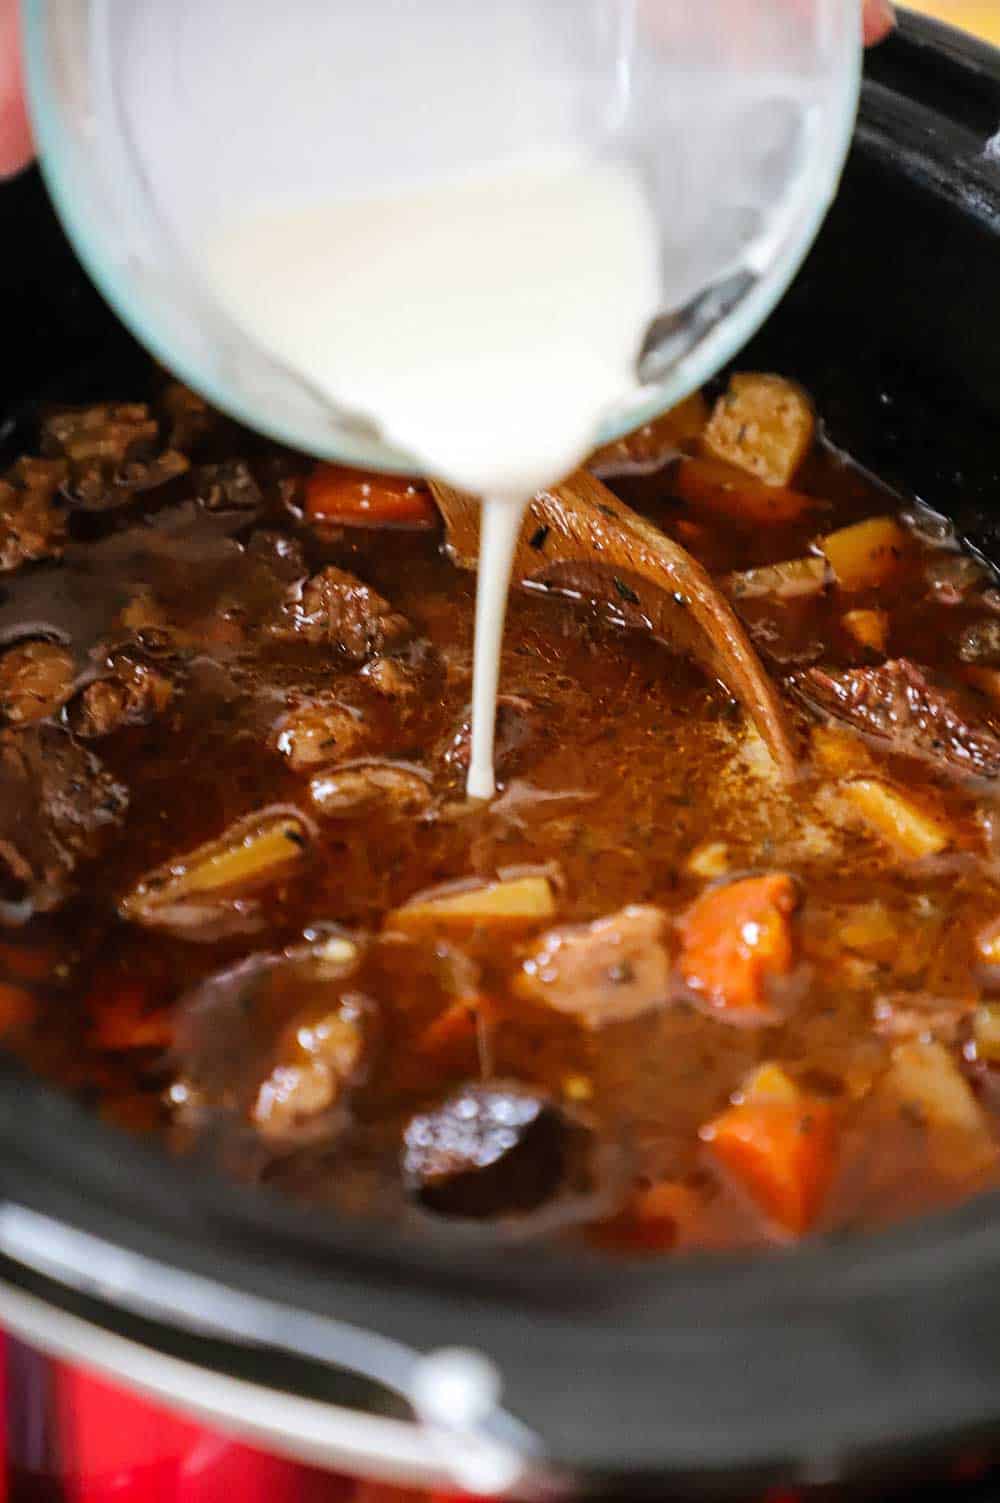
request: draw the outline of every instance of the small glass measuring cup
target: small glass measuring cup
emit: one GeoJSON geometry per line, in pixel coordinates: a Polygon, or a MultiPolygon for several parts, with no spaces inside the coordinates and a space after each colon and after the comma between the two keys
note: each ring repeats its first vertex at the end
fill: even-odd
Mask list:
{"type": "Polygon", "coordinates": [[[24,0],[25,53],[29,98],[43,171],[70,238],[98,286],[133,333],[166,365],[223,410],[295,448],[367,467],[412,472],[417,462],[385,443],[364,416],[333,410],[300,374],[284,366],[221,309],[199,272],[199,245],[220,210],[322,194],[344,196],[498,165],[524,151],[569,147],[631,160],[642,172],[661,227],[663,306],[637,361],[635,383],[597,436],[607,442],[674,404],[714,373],[754,333],[783,293],[814,238],[836,188],[853,126],[860,72],[860,7],[855,0],[512,0],[486,7],[463,0],[254,0],[24,0]]]}

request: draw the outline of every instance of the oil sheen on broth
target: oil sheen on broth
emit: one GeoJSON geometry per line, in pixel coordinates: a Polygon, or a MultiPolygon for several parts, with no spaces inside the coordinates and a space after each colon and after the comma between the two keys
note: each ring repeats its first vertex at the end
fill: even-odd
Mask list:
{"type": "Polygon", "coordinates": [[[594,445],[602,420],[635,386],[635,360],[648,326],[662,302],[656,223],[638,173],[624,164],[562,152],[534,155],[484,176],[456,178],[379,196],[257,208],[209,235],[204,264],[209,281],[232,316],[264,346],[338,405],[374,420],[386,440],[414,455],[427,473],[482,497],[484,508],[477,608],[469,796],[489,799],[494,793],[493,745],[499,660],[511,561],[526,503],[535,492],[564,478],[594,445]]]}

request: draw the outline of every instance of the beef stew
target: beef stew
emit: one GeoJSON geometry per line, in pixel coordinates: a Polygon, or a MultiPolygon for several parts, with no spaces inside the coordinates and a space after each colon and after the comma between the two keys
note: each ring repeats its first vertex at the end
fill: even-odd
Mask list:
{"type": "MultiPolygon", "coordinates": [[[[754,670],[778,704],[793,756],[775,757],[750,710],[684,637],[685,595],[615,569],[524,566],[509,610],[497,731],[500,795],[488,805],[465,799],[474,580],[455,566],[430,493],[420,481],[369,477],[263,448],[172,385],[150,407],[113,405],[44,417],[37,458],[19,460],[2,482],[0,876],[0,1014],[7,1048],[110,1120],[225,1170],[336,1210],[511,1237],[546,1234],[636,1253],[757,1245],[866,1225],[957,1200],[1000,1182],[1000,882],[995,781],[1000,771],[1000,598],[990,568],[962,548],[944,519],[889,492],[824,441],[805,392],[778,377],[744,375],[593,457],[590,469],[611,491],[609,534],[628,507],[736,613],[754,670]]],[[[551,537],[543,505],[518,558],[543,560],[551,537]]]]}

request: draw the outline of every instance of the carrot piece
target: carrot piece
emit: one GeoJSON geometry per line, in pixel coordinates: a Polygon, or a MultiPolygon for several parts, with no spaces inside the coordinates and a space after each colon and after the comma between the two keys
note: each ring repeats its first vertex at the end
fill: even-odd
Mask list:
{"type": "Polygon", "coordinates": [[[790,917],[798,902],[795,881],[786,874],[773,874],[763,877],[743,879],[705,892],[693,903],[681,921],[682,948],[680,962],[684,982],[731,1021],[754,1021],[754,1014],[770,1015],[766,992],[768,978],[789,973],[794,960],[790,917]]]}
{"type": "Polygon", "coordinates": [[[173,1030],[169,1012],[162,1008],[151,1008],[147,989],[140,982],[103,981],[99,979],[92,988],[84,1005],[94,1019],[91,1038],[98,1049],[110,1052],[126,1052],[134,1049],[167,1048],[173,1043],[173,1030]]]}
{"type": "Polygon", "coordinates": [[[1000,670],[994,668],[970,666],[960,670],[962,678],[976,690],[997,703],[1000,703],[1000,670]]]}
{"type": "Polygon", "coordinates": [[[19,980],[30,982],[43,982],[51,977],[57,964],[57,955],[51,948],[38,945],[20,945],[3,941],[0,945],[0,971],[19,980]]]}
{"type": "Polygon", "coordinates": [[[701,1134],[714,1158],[741,1184],[757,1207],[784,1232],[795,1237],[803,1235],[814,1220],[830,1182],[835,1161],[836,1125],[834,1112],[827,1103],[802,1095],[798,1100],[753,1099],[729,1108],[705,1127],[701,1134]]]}
{"type": "Polygon", "coordinates": [[[425,1028],[417,1039],[416,1048],[420,1054],[450,1055],[476,1042],[479,1018],[489,1019],[494,1011],[489,998],[476,995],[456,999],[425,1028]]]}
{"type": "Polygon", "coordinates": [[[675,1181],[663,1181],[637,1193],[628,1208],[633,1223],[631,1240],[637,1248],[646,1251],[662,1251],[674,1247],[680,1238],[697,1218],[701,1207],[701,1199],[696,1190],[675,1181]]]}
{"type": "Polygon", "coordinates": [[[421,481],[407,477],[366,471],[333,464],[319,464],[305,483],[305,513],[311,521],[351,526],[390,527],[410,529],[428,529],[438,524],[438,513],[427,489],[421,481]]]}
{"type": "Polygon", "coordinates": [[[754,480],[738,469],[718,460],[685,458],[677,465],[673,478],[673,489],[676,496],[697,509],[728,520],[750,524],[791,522],[816,506],[816,502],[804,493],[780,486],[772,486],[754,480]]]}
{"type": "Polygon", "coordinates": [[[22,986],[6,982],[0,982],[0,1036],[12,1028],[29,1022],[33,1019],[37,1006],[37,1000],[31,991],[22,986]]]}
{"type": "Polygon", "coordinates": [[[905,857],[915,859],[938,854],[952,844],[952,831],[946,822],[910,798],[909,794],[878,778],[857,776],[843,786],[844,795],[869,826],[905,857]]]}

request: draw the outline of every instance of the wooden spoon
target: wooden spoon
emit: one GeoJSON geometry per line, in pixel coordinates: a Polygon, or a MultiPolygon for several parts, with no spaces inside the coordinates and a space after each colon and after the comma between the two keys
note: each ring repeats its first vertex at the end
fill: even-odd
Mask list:
{"type": "MultiPolygon", "coordinates": [[[[625,505],[599,479],[580,469],[559,487],[540,493],[530,502],[515,554],[512,576],[516,583],[561,586],[607,602],[629,625],[642,626],[668,645],[693,657],[711,676],[720,680],[748,711],[783,776],[792,778],[796,764],[794,741],[782,703],[735,613],[701,564],[682,547],[625,505]]],[[[430,485],[446,525],[448,552],[456,566],[474,571],[478,566],[480,505],[473,497],[437,482],[430,485]]]]}

